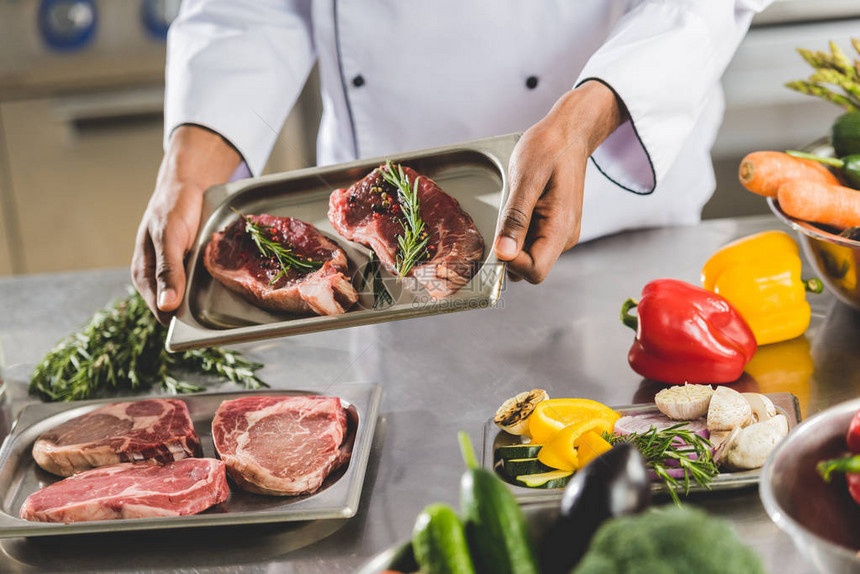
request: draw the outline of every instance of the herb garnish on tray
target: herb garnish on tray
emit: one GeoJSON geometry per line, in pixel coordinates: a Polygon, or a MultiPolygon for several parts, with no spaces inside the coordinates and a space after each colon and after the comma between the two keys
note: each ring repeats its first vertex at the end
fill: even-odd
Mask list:
{"type": "Polygon", "coordinates": [[[403,234],[397,236],[399,248],[397,256],[396,267],[399,278],[405,277],[415,264],[426,256],[429,236],[424,229],[424,223],[420,215],[420,205],[418,193],[419,177],[414,180],[411,189],[407,177],[401,165],[392,163],[389,159],[384,170],[379,170],[383,179],[397,190],[400,206],[403,216],[400,220],[403,228],[403,234]]]}
{"type": "Polygon", "coordinates": [[[245,230],[257,247],[259,251],[264,257],[277,259],[281,271],[269,282],[270,286],[274,284],[291,269],[303,272],[309,272],[320,268],[324,263],[296,255],[291,248],[286,246],[275,238],[275,231],[273,227],[253,222],[248,216],[234,209],[234,211],[245,221],[245,230]]]}
{"type": "Polygon", "coordinates": [[[647,431],[643,433],[615,434],[605,434],[604,438],[613,445],[625,442],[633,443],[645,458],[648,466],[667,485],[669,494],[677,505],[681,502],[675,490],[683,484],[685,496],[689,491],[691,477],[699,486],[710,489],[710,483],[719,472],[712,458],[710,442],[693,431],[683,428],[687,423],[680,423],[659,431],[654,425],[647,431]],[[669,471],[675,469],[684,469],[684,478],[680,480],[670,475],[669,471]]]}
{"type": "Polygon", "coordinates": [[[249,389],[269,387],[254,374],[263,365],[242,359],[238,352],[216,347],[171,354],[165,350],[166,328],[159,324],[140,295],[135,292],[127,297],[98,312],[82,330],[63,339],[37,366],[31,376],[29,391],[47,401],[69,401],[93,398],[103,393],[122,391],[142,391],[159,386],[166,391],[174,394],[202,391],[204,387],[180,380],[177,373],[183,371],[222,376],[249,389]]]}

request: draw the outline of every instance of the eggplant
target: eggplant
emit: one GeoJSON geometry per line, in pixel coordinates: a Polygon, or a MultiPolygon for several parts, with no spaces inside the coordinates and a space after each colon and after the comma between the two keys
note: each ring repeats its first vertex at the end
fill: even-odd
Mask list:
{"type": "Polygon", "coordinates": [[[649,507],[651,502],[651,486],[645,459],[633,444],[621,443],[597,458],[575,474],[566,487],[562,498],[559,518],[548,530],[542,539],[539,553],[543,573],[548,574],[566,574],[572,570],[584,555],[593,536],[601,524],[607,519],[619,516],[640,513],[649,507]]]}

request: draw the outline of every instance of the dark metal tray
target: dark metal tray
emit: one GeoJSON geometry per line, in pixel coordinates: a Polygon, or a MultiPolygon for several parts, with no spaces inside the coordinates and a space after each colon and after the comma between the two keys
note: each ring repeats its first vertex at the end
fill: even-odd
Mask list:
{"type": "MultiPolygon", "coordinates": [[[[327,477],[320,490],[311,495],[292,497],[265,496],[244,492],[230,482],[230,495],[226,501],[199,514],[186,516],[96,521],[65,524],[30,522],[17,517],[22,503],[31,493],[61,479],[40,469],[32,458],[31,452],[33,444],[40,434],[55,426],[107,403],[130,400],[141,400],[146,397],[29,405],[22,411],[0,449],[0,490],[3,494],[0,504],[0,537],[37,536],[161,529],[171,528],[350,518],[357,511],[378,414],[382,391],[378,384],[335,384],[325,391],[326,396],[339,396],[348,413],[348,431],[343,443],[351,453],[348,464],[327,477]]],[[[211,435],[211,420],[222,401],[252,394],[279,396],[319,394],[313,392],[294,390],[266,390],[228,393],[207,393],[179,396],[188,406],[195,428],[200,436],[205,456],[214,457],[215,453],[211,435]]]]}
{"type": "MultiPolygon", "coordinates": [[[[495,449],[501,446],[522,443],[524,438],[501,431],[490,418],[484,425],[482,452],[482,466],[494,469],[496,465],[495,449]]],[[[751,470],[732,472],[721,472],[712,481],[710,490],[692,483],[688,492],[697,493],[742,488],[758,484],[762,469],[751,470]]],[[[523,487],[507,483],[518,502],[527,503],[561,499],[564,488],[543,489],[523,487]]],[[[800,422],[801,415],[797,399],[792,393],[781,392],[766,394],[778,410],[788,418],[790,430],[800,422]]],[[[612,407],[624,416],[638,414],[659,412],[654,403],[612,407]]],[[[652,492],[659,493],[667,492],[668,486],[661,481],[653,481],[652,492]]]]}
{"type": "Polygon", "coordinates": [[[492,249],[500,212],[509,192],[507,172],[510,155],[520,135],[514,134],[495,138],[325,167],[308,169],[240,181],[211,188],[205,193],[199,233],[187,261],[187,283],[184,300],[170,324],[166,345],[170,351],[278,337],[455,311],[490,307],[499,300],[504,274],[504,264],[497,260],[492,249]],[[470,214],[485,242],[484,261],[473,279],[453,295],[433,301],[423,289],[408,290],[385,270],[371,264],[371,252],[363,246],[347,241],[334,230],[327,217],[329,196],[334,189],[347,187],[387,160],[404,163],[435,181],[470,214]],[[225,288],[211,277],[202,263],[203,254],[213,232],[221,230],[238,217],[233,209],[245,213],[295,217],[310,223],[343,248],[349,260],[353,284],[360,293],[360,300],[346,313],[333,316],[307,316],[270,312],[255,306],[225,288]]]}

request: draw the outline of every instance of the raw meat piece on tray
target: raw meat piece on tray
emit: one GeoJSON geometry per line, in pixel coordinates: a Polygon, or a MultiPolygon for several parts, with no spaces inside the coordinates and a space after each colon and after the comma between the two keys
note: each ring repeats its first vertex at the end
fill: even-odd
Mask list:
{"type": "Polygon", "coordinates": [[[312,493],[318,490],[328,475],[347,461],[350,455],[341,448],[347,432],[347,414],[338,397],[296,395],[284,397],[263,396],[247,397],[224,401],[218,409],[212,423],[212,435],[217,454],[226,463],[228,475],[243,489],[255,493],[275,495],[296,495],[312,493]]]}
{"type": "Polygon", "coordinates": [[[32,452],[33,458],[40,467],[47,471],[60,476],[69,476],[92,468],[126,462],[148,461],[154,463],[165,463],[192,457],[202,456],[200,440],[195,430],[186,403],[177,399],[148,399],[131,402],[123,402],[108,404],[65,422],[44,433],[36,440],[32,452]]]}
{"type": "MultiPolygon", "coordinates": [[[[403,170],[411,189],[418,178],[419,211],[429,237],[426,258],[416,263],[405,276],[414,278],[435,299],[453,294],[467,283],[478,271],[484,252],[484,241],[472,219],[460,206],[456,199],[446,193],[432,180],[404,166],[403,170]]],[[[396,189],[382,178],[381,170],[386,170],[387,166],[381,166],[347,189],[337,189],[330,196],[328,217],[335,229],[348,240],[355,241],[372,249],[389,272],[397,274],[398,238],[403,232],[401,203],[396,189]]]]}
{"type": "Polygon", "coordinates": [[[191,458],[163,465],[154,465],[142,463],[125,463],[93,469],[59,481],[36,492],[28,497],[22,506],[19,516],[29,521],[70,523],[86,521],[174,516],[196,514],[227,499],[229,492],[224,463],[210,458],[191,458]]]}
{"type": "Polygon", "coordinates": [[[254,304],[269,310],[297,313],[315,313],[319,315],[334,315],[343,313],[358,300],[358,294],[348,277],[348,260],[343,250],[319,232],[313,225],[291,217],[278,217],[265,214],[256,216],[250,215],[240,217],[223,231],[214,233],[205,250],[204,265],[213,277],[229,289],[241,295],[254,304]],[[263,255],[247,231],[245,218],[267,234],[266,238],[275,241],[301,261],[312,261],[317,268],[305,270],[289,267],[285,274],[272,283],[282,270],[276,258],[263,255]]]}

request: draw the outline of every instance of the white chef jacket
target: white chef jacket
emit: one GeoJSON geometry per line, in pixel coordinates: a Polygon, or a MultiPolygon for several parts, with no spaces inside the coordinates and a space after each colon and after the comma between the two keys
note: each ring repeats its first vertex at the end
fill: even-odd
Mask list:
{"type": "Polygon", "coordinates": [[[584,81],[597,80],[609,86],[625,104],[630,118],[595,151],[586,173],[581,240],[636,227],[696,223],[715,186],[710,151],[725,108],[719,79],[746,31],[754,13],[766,7],[767,0],[311,0],[184,0],[168,35],[165,111],[165,146],[174,127],[188,123],[205,126],[221,134],[238,149],[252,175],[260,174],[280,130],[315,61],[319,64],[323,113],[317,140],[320,165],[403,152],[523,131],[542,118],[562,94],[584,81]]]}

